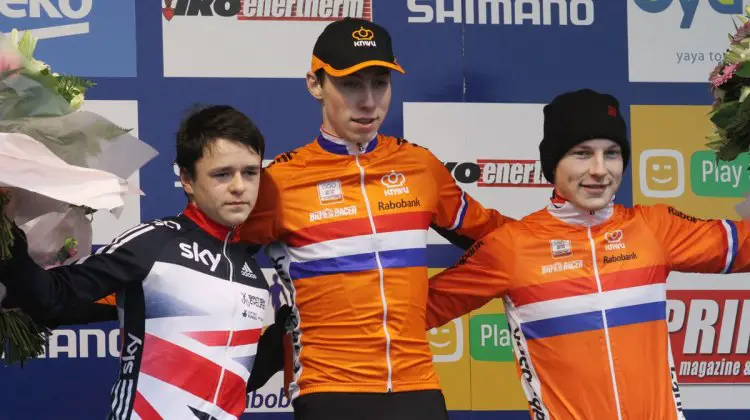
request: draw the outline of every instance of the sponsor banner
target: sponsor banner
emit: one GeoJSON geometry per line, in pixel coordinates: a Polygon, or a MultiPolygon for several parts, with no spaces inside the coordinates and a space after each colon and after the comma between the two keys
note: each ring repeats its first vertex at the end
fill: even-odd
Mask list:
{"type": "Polygon", "coordinates": [[[680,290],[671,292],[668,308],[668,321],[675,366],[679,383],[684,384],[716,384],[721,383],[750,384],[750,359],[747,354],[750,343],[750,290],[680,290]]]}
{"type": "Polygon", "coordinates": [[[750,1],[730,0],[675,1],[671,0],[627,0],[627,26],[629,69],[629,81],[634,82],[707,82],[709,73],[717,65],[728,45],[727,33],[735,33],[734,21],[741,25],[732,15],[743,14],[743,7],[750,1]]]}
{"type": "Polygon", "coordinates": [[[21,30],[30,30],[39,40],[35,52],[35,58],[50,64],[55,72],[85,77],[135,77],[137,72],[136,41],[135,1],[53,0],[0,0],[0,31],[7,32],[14,28],[21,30]]]}
{"type": "Polygon", "coordinates": [[[633,181],[633,204],[652,204],[663,203],[672,205],[684,213],[699,218],[739,218],[733,207],[742,201],[745,193],[750,190],[750,155],[744,154],[733,162],[717,161],[714,153],[705,146],[706,138],[711,132],[711,124],[706,115],[710,112],[711,106],[667,106],[633,105],[630,111],[631,116],[633,181]]]}
{"type": "Polygon", "coordinates": [[[162,14],[164,77],[193,77],[290,78],[304,78],[309,69],[314,43],[323,28],[332,21],[347,17],[354,17],[372,20],[373,0],[164,0],[162,14]]]}
{"type": "Polygon", "coordinates": [[[492,25],[557,25],[588,26],[594,22],[594,0],[555,1],[545,0],[521,0],[498,2],[500,1],[468,0],[449,2],[437,0],[410,0],[407,4],[409,12],[408,23],[446,23],[492,25]]]}
{"type": "MultiPolygon", "coordinates": [[[[119,217],[107,211],[99,211],[93,214],[92,230],[94,246],[107,244],[119,234],[141,223],[141,196],[136,194],[127,194],[124,199],[125,205],[119,217]]],[[[131,100],[85,100],[81,109],[99,114],[121,127],[132,129],[131,134],[138,138],[138,102],[131,100]]],[[[140,188],[140,171],[135,171],[127,180],[137,188],[140,188]]]]}
{"type": "MultiPolygon", "coordinates": [[[[539,159],[538,145],[541,140],[543,123],[542,104],[464,103],[404,103],[404,136],[409,141],[428,148],[450,171],[458,185],[485,207],[494,208],[511,217],[519,218],[546,206],[553,187],[543,176],[539,159]]],[[[430,230],[428,239],[431,244],[443,244],[449,242],[430,230]]]]}

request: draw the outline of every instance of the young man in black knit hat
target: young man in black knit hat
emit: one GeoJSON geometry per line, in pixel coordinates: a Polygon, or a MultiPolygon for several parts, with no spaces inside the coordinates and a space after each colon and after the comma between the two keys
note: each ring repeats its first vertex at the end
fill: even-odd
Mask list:
{"type": "Polygon", "coordinates": [[[506,224],[475,243],[458,265],[435,276],[431,281],[426,327],[436,327],[480,307],[495,297],[503,298],[522,383],[533,419],[608,419],[639,418],[684,419],[670,347],[666,318],[666,280],[670,272],[734,273],[750,271],[750,223],[725,220],[701,220],[664,205],[625,207],[612,204],[630,156],[626,125],[620,114],[618,101],[614,97],[587,89],[560,95],[544,108],[544,137],[539,147],[544,175],[555,187],[549,205],[517,222],[506,224]]]}

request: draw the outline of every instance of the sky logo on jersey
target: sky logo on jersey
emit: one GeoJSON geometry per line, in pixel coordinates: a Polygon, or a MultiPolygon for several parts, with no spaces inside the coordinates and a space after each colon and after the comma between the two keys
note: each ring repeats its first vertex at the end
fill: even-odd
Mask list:
{"type": "Polygon", "coordinates": [[[0,0],[0,27],[5,33],[16,27],[19,31],[30,30],[39,40],[35,53],[36,58],[49,63],[56,72],[63,74],[73,74],[83,77],[135,77],[137,73],[136,58],[136,40],[135,1],[53,0],[0,0]]]}
{"type": "MultiPolygon", "coordinates": [[[[659,13],[663,12],[670,7],[673,3],[678,4],[682,11],[682,17],[680,23],[680,28],[685,29],[689,29],[693,22],[700,0],[633,0],[638,7],[642,10],[649,13],[659,13]]],[[[742,10],[743,4],[742,0],[703,0],[703,2],[708,4],[713,11],[723,14],[742,14],[742,10]]]]}
{"type": "Polygon", "coordinates": [[[319,21],[332,21],[347,17],[354,17],[372,20],[372,7],[371,0],[164,0],[163,15],[166,20],[170,21],[176,16],[212,16],[235,17],[239,20],[296,20],[319,21]]]}

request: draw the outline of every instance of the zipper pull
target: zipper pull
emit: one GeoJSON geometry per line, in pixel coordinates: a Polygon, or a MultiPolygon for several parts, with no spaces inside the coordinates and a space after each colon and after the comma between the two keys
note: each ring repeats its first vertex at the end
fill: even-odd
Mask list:
{"type": "Polygon", "coordinates": [[[359,151],[359,152],[363,152],[364,150],[364,146],[360,143],[357,144],[359,151]]]}

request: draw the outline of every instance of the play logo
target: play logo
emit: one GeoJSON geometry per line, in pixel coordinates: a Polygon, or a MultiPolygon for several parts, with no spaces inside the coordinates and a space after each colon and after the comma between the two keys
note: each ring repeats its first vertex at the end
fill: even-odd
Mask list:
{"type": "Polygon", "coordinates": [[[514,360],[511,335],[508,326],[507,320],[505,314],[484,314],[473,316],[470,321],[470,351],[472,359],[480,361],[501,362],[509,362],[514,360]]]}
{"type": "Polygon", "coordinates": [[[705,150],[693,153],[691,157],[690,169],[691,189],[696,196],[715,197],[733,197],[742,198],[750,189],[750,174],[747,170],[750,166],[750,154],[744,152],[731,162],[723,161],[717,161],[714,151],[705,150]]]}

